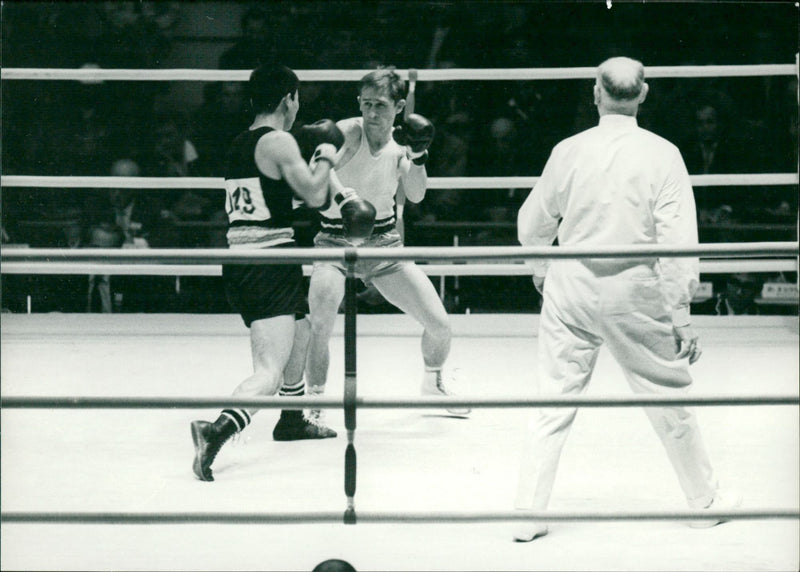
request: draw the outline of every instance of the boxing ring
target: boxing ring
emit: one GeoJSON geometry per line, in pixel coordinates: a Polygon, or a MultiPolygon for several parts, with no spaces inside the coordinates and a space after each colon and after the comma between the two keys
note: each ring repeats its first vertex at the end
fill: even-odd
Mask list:
{"type": "MultiPolygon", "coordinates": [[[[332,342],[330,379],[326,398],[233,398],[224,395],[251,369],[247,331],[236,315],[4,315],[2,333],[2,569],[248,569],[307,570],[326,558],[344,558],[363,570],[699,569],[797,569],[799,525],[798,318],[770,316],[693,317],[705,354],[693,368],[694,391],[683,398],[632,396],[613,360],[603,351],[588,396],[539,399],[533,395],[538,315],[453,315],[454,343],[448,365],[461,369],[456,398],[418,397],[420,327],[405,315],[358,316],[353,272],[348,273],[344,310],[332,342]],[[727,517],[733,522],[703,532],[681,524],[698,516],[687,509],[659,444],[639,407],[669,403],[700,407],[699,422],[721,481],[745,492],[745,505],[736,511],[705,511],[703,517],[727,517]],[[531,546],[512,544],[509,527],[522,516],[511,508],[527,407],[581,406],[561,463],[550,511],[525,514],[523,518],[565,523],[531,546]],[[192,477],[189,421],[229,406],[264,408],[238,442],[224,448],[215,464],[216,480],[211,486],[192,477]],[[291,404],[294,408],[327,407],[332,426],[346,428],[346,439],[277,444],[270,434],[277,412],[291,404]],[[475,407],[470,419],[452,418],[441,410],[455,404],[475,407]]],[[[308,250],[250,252],[222,250],[3,249],[1,273],[218,275],[221,263],[302,263],[340,259],[352,270],[358,259],[416,260],[430,276],[523,275],[529,259],[637,256],[701,256],[701,272],[797,271],[798,242],[702,244],[695,248],[611,247],[605,249],[500,247],[308,250]]],[[[205,70],[3,70],[1,79],[245,81],[248,72],[205,70]]],[[[221,178],[38,177],[2,176],[3,188],[223,188],[221,178]]],[[[551,70],[419,70],[419,80],[594,78],[595,67],[551,70]]],[[[648,68],[648,78],[798,74],[796,65],[648,68]]],[[[692,185],[798,185],[798,174],[693,175],[692,185]]],[[[537,177],[430,178],[429,188],[533,187],[537,177]]],[[[301,81],[358,80],[367,70],[300,70],[301,81]]]]}

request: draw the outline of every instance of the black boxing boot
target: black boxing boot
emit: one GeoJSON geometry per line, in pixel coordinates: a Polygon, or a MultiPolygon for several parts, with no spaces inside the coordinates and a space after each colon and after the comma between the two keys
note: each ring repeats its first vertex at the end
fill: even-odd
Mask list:
{"type": "Polygon", "coordinates": [[[200,420],[191,422],[191,432],[195,450],[195,456],[193,464],[193,472],[198,479],[204,481],[214,481],[211,466],[224,443],[238,431],[237,425],[228,417],[221,414],[215,423],[200,420]]]}
{"type": "Polygon", "coordinates": [[[333,438],[337,437],[337,433],[332,429],[321,423],[316,423],[311,419],[305,417],[302,411],[283,410],[279,419],[273,430],[273,439],[276,441],[286,441],[333,438]]]}

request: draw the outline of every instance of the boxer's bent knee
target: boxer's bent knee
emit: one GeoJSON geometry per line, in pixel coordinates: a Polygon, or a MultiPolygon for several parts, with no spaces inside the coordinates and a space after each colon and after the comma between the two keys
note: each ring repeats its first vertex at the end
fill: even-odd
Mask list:
{"type": "Polygon", "coordinates": [[[446,313],[442,312],[441,314],[437,313],[428,315],[423,325],[424,329],[431,336],[443,340],[449,340],[452,336],[452,330],[449,318],[446,313]]]}
{"type": "Polygon", "coordinates": [[[282,381],[282,372],[270,364],[260,363],[257,362],[255,372],[237,388],[237,394],[244,395],[273,395],[277,393],[282,381]]]}

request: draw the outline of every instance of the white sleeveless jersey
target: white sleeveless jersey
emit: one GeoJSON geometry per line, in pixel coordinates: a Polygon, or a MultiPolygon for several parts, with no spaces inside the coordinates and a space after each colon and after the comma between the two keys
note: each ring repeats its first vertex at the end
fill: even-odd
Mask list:
{"type": "MultiPolygon", "coordinates": [[[[401,159],[405,156],[405,150],[392,139],[376,155],[372,155],[363,128],[363,118],[357,118],[357,122],[362,131],[359,149],[353,157],[344,165],[335,169],[337,175],[343,185],[354,189],[360,197],[370,202],[376,209],[376,229],[378,221],[393,224],[395,215],[395,196],[399,183],[400,171],[399,167],[401,159]]],[[[338,205],[332,201],[331,206],[322,213],[322,228],[326,231],[326,222],[341,224],[341,215],[338,205]]]]}

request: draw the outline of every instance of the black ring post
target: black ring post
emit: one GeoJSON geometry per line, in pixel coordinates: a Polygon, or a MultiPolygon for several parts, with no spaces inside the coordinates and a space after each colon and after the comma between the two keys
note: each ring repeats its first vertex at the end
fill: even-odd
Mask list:
{"type": "Polygon", "coordinates": [[[347,498],[347,508],[344,514],[344,524],[356,524],[356,519],[354,500],[356,485],[356,452],[354,444],[354,435],[356,427],[356,397],[357,393],[356,364],[356,325],[357,307],[355,265],[357,260],[357,253],[355,248],[347,248],[345,252],[346,278],[345,289],[344,366],[345,371],[344,394],[344,420],[347,433],[347,444],[345,456],[345,491],[347,498]]]}

